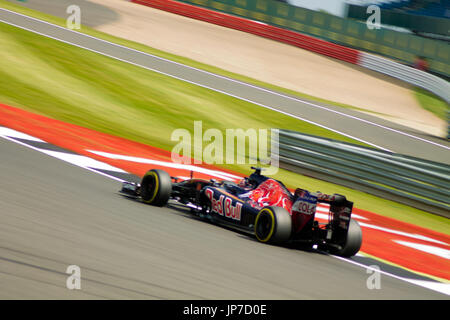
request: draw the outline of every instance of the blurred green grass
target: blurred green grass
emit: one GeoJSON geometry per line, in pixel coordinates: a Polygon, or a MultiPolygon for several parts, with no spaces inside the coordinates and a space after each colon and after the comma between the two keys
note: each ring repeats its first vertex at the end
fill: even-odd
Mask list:
{"type": "MultiPolygon", "coordinates": [[[[264,108],[206,89],[50,39],[4,24],[0,24],[0,46],[9,50],[0,50],[0,102],[89,128],[169,150],[176,144],[169,138],[174,129],[183,128],[193,132],[193,120],[203,120],[203,129],[216,128],[223,131],[228,128],[284,128],[354,143],[357,142],[324,129],[264,108]]],[[[276,178],[284,181],[289,188],[301,186],[314,191],[319,190],[326,193],[342,192],[360,208],[450,234],[450,220],[357,191],[289,172],[281,169],[276,178]]],[[[249,173],[249,166],[223,165],[223,167],[245,174],[249,173]]]]}
{"type": "Polygon", "coordinates": [[[203,130],[214,128],[224,130],[228,128],[281,128],[295,130],[330,138],[361,144],[356,141],[330,131],[265,108],[219,93],[82,49],[28,32],[2,23],[0,27],[0,46],[9,49],[0,51],[0,80],[1,98],[4,103],[23,107],[49,116],[149,144],[170,150],[174,144],[169,138],[173,129],[181,128],[193,131],[193,120],[203,120],[203,130]]]}
{"type": "Polygon", "coordinates": [[[422,108],[426,110],[431,112],[441,119],[447,121],[449,108],[448,104],[444,100],[429,92],[421,88],[415,88],[414,92],[415,96],[422,108]]]}
{"type": "MultiPolygon", "coordinates": [[[[117,37],[94,29],[83,25],[77,32],[83,33],[89,35],[124,46],[134,49],[166,59],[200,69],[261,87],[303,99],[311,102],[315,102],[371,113],[375,115],[387,115],[378,112],[343,103],[333,101],[288,89],[258,80],[209,65],[184,57],[166,52],[132,41],[117,37]]],[[[47,21],[56,25],[66,27],[66,22],[64,19],[50,15],[31,9],[21,6],[20,4],[9,2],[5,0],[0,0],[0,7],[33,17],[47,21]]]]}

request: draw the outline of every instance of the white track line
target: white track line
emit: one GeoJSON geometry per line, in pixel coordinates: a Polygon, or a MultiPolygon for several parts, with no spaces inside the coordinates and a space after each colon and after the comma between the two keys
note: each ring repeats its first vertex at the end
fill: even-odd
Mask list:
{"type": "MultiPolygon", "coordinates": [[[[148,56],[163,61],[177,65],[216,77],[222,79],[265,92],[298,102],[346,117],[399,134],[427,143],[450,150],[450,147],[431,141],[391,128],[354,116],[297,98],[253,85],[237,80],[192,67],[131,48],[78,32],[35,18],[31,17],[5,9],[1,8],[0,9],[33,20],[86,37],[148,56]]],[[[390,150],[369,142],[317,123],[289,113],[232,94],[182,78],[165,73],[155,69],[140,65],[130,61],[122,59],[64,40],[41,33],[31,29],[27,28],[2,20],[1,21],[5,23],[50,38],[91,51],[105,56],[159,73],[183,81],[239,99],[286,115],[309,123],[337,133],[383,150],[393,152],[390,150]]]]}
{"type": "Polygon", "coordinates": [[[64,161],[83,167],[87,167],[95,169],[103,170],[121,173],[126,173],[126,171],[112,166],[108,164],[94,159],[89,157],[84,156],[77,154],[72,154],[68,153],[49,150],[42,149],[41,152],[64,161]]]}
{"type": "Polygon", "coordinates": [[[439,247],[411,242],[398,240],[392,240],[395,242],[402,245],[418,250],[431,254],[438,256],[445,259],[450,260],[450,250],[444,249],[439,247]]]}
{"type": "Polygon", "coordinates": [[[42,140],[31,136],[24,133],[22,133],[12,129],[4,127],[0,127],[0,136],[6,136],[21,139],[23,139],[36,142],[46,142],[42,140]]]}
{"type": "Polygon", "coordinates": [[[92,150],[85,150],[87,151],[100,156],[116,160],[122,160],[132,162],[143,163],[172,168],[198,172],[216,177],[227,180],[232,179],[242,179],[242,177],[228,173],[216,170],[209,169],[192,165],[163,161],[145,158],[140,157],[128,156],[124,155],[98,151],[92,150]]]}
{"type": "Polygon", "coordinates": [[[387,228],[374,225],[365,223],[366,222],[359,222],[360,226],[377,230],[388,233],[396,234],[402,236],[409,237],[420,240],[432,242],[440,244],[449,246],[450,245],[446,243],[432,238],[417,234],[413,234],[405,232],[387,228]]]}
{"type": "Polygon", "coordinates": [[[435,282],[431,281],[419,280],[411,279],[398,276],[388,272],[377,269],[371,267],[346,258],[341,257],[332,255],[329,255],[335,258],[353,264],[362,268],[383,274],[394,278],[403,281],[419,286],[435,291],[448,295],[450,295],[450,283],[435,282]]]}
{"type": "MultiPolygon", "coordinates": [[[[47,155],[58,159],[66,162],[68,161],[64,159],[65,158],[56,156],[47,150],[40,149],[22,142],[9,137],[8,136],[0,135],[0,137],[10,141],[21,145],[39,152],[43,153],[47,155]]],[[[69,163],[71,164],[82,168],[93,172],[104,176],[120,182],[125,182],[125,180],[112,176],[102,172],[98,171],[94,168],[87,167],[81,164],[79,164],[75,162],[67,162],[69,163]]],[[[123,171],[123,170],[116,168],[115,172],[116,171],[119,170],[123,171]]]]}

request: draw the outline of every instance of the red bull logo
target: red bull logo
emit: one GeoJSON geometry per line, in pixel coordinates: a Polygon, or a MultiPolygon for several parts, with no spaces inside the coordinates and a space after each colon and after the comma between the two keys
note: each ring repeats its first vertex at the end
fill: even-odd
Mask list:
{"type": "Polygon", "coordinates": [[[219,215],[235,220],[240,221],[241,215],[242,203],[237,200],[233,207],[233,199],[224,195],[220,195],[219,199],[214,199],[214,191],[211,189],[206,189],[205,193],[208,198],[211,202],[211,211],[216,213],[219,215]]]}

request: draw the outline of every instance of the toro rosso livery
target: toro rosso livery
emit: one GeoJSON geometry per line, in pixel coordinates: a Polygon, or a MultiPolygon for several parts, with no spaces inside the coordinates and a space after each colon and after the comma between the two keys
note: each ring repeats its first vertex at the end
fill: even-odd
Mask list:
{"type": "Polygon", "coordinates": [[[362,234],[359,224],[351,218],[353,203],[347,200],[344,196],[336,194],[329,195],[318,192],[312,193],[298,187],[293,194],[281,182],[262,175],[260,168],[252,168],[256,171],[240,182],[209,180],[193,178],[179,182],[178,178],[170,176],[167,172],[157,169],[149,170],[139,184],[124,182],[122,187],[121,194],[141,200],[148,204],[156,206],[164,206],[171,200],[191,208],[192,213],[216,223],[239,229],[254,234],[259,242],[278,244],[289,242],[297,242],[320,248],[342,256],[353,256],[359,251],[362,241],[362,234]],[[315,220],[317,203],[325,203],[329,205],[328,222],[320,223],[315,220]]]}

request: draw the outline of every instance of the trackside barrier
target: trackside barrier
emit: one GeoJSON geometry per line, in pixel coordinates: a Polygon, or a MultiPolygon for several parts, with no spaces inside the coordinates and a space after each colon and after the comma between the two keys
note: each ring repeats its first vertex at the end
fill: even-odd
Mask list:
{"type": "Polygon", "coordinates": [[[350,144],[303,134],[294,131],[280,130],[279,135],[279,153],[280,167],[309,176],[345,186],[401,203],[445,217],[450,218],[450,166],[442,163],[433,162],[411,157],[350,144]]]}
{"type": "Polygon", "coordinates": [[[450,103],[450,83],[443,79],[423,71],[398,63],[388,59],[363,52],[361,52],[358,64],[365,68],[385,74],[406,82],[425,89],[440,97],[448,103],[450,103]]]}
{"type": "MultiPolygon", "coordinates": [[[[169,0],[130,0],[133,2],[145,5],[177,14],[246,32],[299,47],[307,50],[367,68],[393,77],[429,91],[440,97],[448,103],[450,103],[450,84],[445,80],[433,75],[393,61],[388,59],[377,56],[339,45],[294,31],[278,27],[259,21],[252,20],[221,12],[208,9],[180,2],[169,0]]],[[[197,1],[199,5],[207,2],[205,1],[197,1]]],[[[286,6],[281,3],[280,6],[286,6]]]]}

